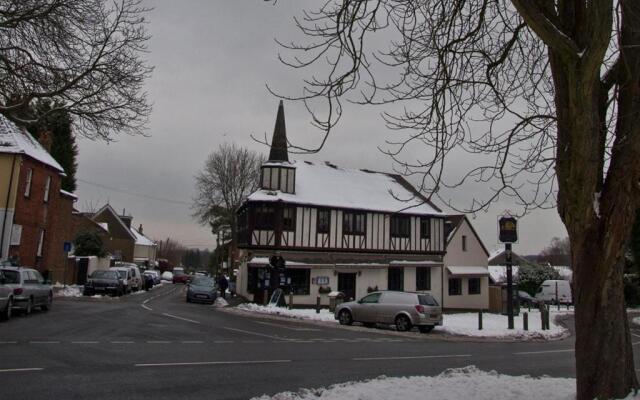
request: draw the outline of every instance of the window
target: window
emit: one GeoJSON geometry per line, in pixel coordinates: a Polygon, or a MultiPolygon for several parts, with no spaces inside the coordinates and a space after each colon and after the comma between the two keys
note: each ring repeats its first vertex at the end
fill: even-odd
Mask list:
{"type": "Polygon", "coordinates": [[[381,295],[381,293],[377,292],[379,293],[374,293],[366,296],[361,299],[360,302],[360,303],[371,304],[373,303],[374,304],[379,302],[379,299],[381,295]]]}
{"type": "Polygon", "coordinates": [[[255,229],[260,230],[274,230],[274,211],[273,207],[265,205],[255,207],[254,211],[255,221],[254,220],[255,229]]]}
{"type": "Polygon", "coordinates": [[[468,281],[468,294],[472,295],[473,294],[481,294],[481,283],[480,278],[469,278],[468,281]]]}
{"type": "Polygon", "coordinates": [[[462,251],[467,251],[467,237],[463,235],[462,238],[462,251]]]}
{"type": "Polygon", "coordinates": [[[294,231],[295,229],[295,216],[296,208],[292,207],[284,207],[283,210],[283,230],[286,231],[294,231]]]}
{"type": "Polygon", "coordinates": [[[49,194],[51,183],[51,177],[49,176],[47,176],[47,178],[45,186],[44,197],[44,201],[45,203],[49,201],[49,194]]]}
{"type": "Polygon", "coordinates": [[[449,285],[448,292],[450,296],[461,295],[462,293],[462,286],[461,279],[459,278],[450,278],[449,281],[449,285]]]}
{"type": "Polygon", "coordinates": [[[398,237],[405,238],[410,236],[410,217],[406,216],[391,216],[391,237],[398,237]]]}
{"type": "Polygon", "coordinates": [[[426,291],[431,290],[431,268],[427,267],[416,267],[416,290],[422,291],[426,291]]]}
{"type": "Polygon", "coordinates": [[[286,278],[291,290],[294,295],[310,295],[310,269],[287,269],[285,273],[286,278]]]}
{"type": "Polygon", "coordinates": [[[362,213],[346,212],[343,215],[343,234],[364,235],[366,230],[366,214],[362,213]]]}
{"type": "Polygon", "coordinates": [[[322,209],[318,209],[317,214],[317,233],[327,234],[330,233],[330,210],[322,209]]]}
{"type": "Polygon", "coordinates": [[[262,185],[261,185],[263,189],[271,189],[270,185],[271,175],[271,168],[263,168],[262,171],[262,185]]]}
{"type": "Polygon", "coordinates": [[[393,290],[404,291],[404,276],[403,272],[404,272],[403,268],[393,267],[388,267],[388,290],[393,290]]]}
{"type": "Polygon", "coordinates": [[[45,230],[41,230],[40,232],[37,249],[37,253],[36,256],[38,257],[42,257],[43,253],[44,240],[45,230]]]}
{"type": "Polygon", "coordinates": [[[30,197],[31,187],[33,173],[33,169],[29,168],[27,171],[27,175],[25,185],[24,197],[30,197]]]}
{"type": "Polygon", "coordinates": [[[420,238],[423,239],[430,239],[430,228],[431,224],[430,222],[430,218],[426,217],[421,217],[420,220],[420,238]]]}

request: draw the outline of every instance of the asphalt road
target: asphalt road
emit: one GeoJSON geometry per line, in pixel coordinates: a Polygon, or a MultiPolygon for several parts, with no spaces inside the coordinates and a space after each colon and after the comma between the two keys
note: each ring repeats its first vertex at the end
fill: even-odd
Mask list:
{"type": "Polygon", "coordinates": [[[574,377],[573,338],[550,342],[477,342],[449,340],[439,335],[414,333],[402,334],[378,329],[329,327],[304,322],[275,320],[224,312],[207,305],[186,304],[182,285],[168,284],[146,293],[115,299],[59,299],[50,312],[35,312],[27,317],[18,316],[7,323],[0,324],[0,399],[177,399],[185,397],[199,399],[246,399],[255,396],[381,376],[435,375],[448,368],[475,365],[482,369],[520,375],[574,377]]]}

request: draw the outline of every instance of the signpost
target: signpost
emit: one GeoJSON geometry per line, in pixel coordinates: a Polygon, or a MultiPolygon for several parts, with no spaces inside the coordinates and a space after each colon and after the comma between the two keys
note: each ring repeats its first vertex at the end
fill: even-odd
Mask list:
{"type": "Polygon", "coordinates": [[[517,242],[517,219],[506,212],[505,215],[501,216],[498,221],[499,229],[499,241],[505,244],[505,259],[507,278],[507,303],[508,325],[508,329],[514,329],[513,296],[513,280],[512,267],[513,263],[512,256],[512,244],[517,242]]]}
{"type": "Polygon", "coordinates": [[[66,287],[66,279],[68,260],[68,253],[71,251],[72,245],[70,242],[64,242],[63,246],[63,250],[65,254],[64,266],[63,287],[66,287]]]}

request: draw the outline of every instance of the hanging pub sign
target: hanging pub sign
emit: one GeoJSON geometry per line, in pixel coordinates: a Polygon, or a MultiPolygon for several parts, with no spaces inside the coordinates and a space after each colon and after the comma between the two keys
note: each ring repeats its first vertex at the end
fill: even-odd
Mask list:
{"type": "Polygon", "coordinates": [[[517,228],[517,219],[510,215],[505,215],[500,217],[498,221],[499,229],[499,241],[503,243],[515,243],[518,241],[517,228]]]}
{"type": "Polygon", "coordinates": [[[284,258],[278,255],[275,255],[270,257],[270,266],[278,270],[284,270],[285,268],[285,262],[284,258]]]}

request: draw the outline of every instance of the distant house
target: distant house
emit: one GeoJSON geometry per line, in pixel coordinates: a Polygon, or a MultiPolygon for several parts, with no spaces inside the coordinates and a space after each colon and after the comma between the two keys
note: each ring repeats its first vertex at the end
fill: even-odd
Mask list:
{"type": "Polygon", "coordinates": [[[446,217],[445,226],[445,236],[447,237],[446,254],[444,258],[445,275],[443,281],[443,307],[449,309],[489,309],[489,271],[487,267],[487,262],[489,254],[484,244],[471,223],[465,215],[451,215],[446,217]]]}
{"type": "Polygon", "coordinates": [[[0,259],[12,258],[22,265],[34,267],[54,280],[58,274],[62,274],[65,266],[64,242],[72,239],[71,215],[76,196],[61,189],[61,178],[65,175],[65,171],[49,152],[24,129],[19,127],[0,114],[0,259]]]}

